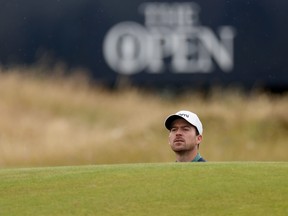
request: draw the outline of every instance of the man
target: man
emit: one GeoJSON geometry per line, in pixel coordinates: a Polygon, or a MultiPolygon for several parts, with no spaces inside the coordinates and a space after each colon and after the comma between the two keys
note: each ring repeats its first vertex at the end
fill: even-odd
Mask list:
{"type": "Polygon", "coordinates": [[[167,117],[165,121],[165,127],[170,131],[169,136],[169,142],[171,149],[175,152],[176,156],[176,162],[205,162],[205,159],[202,158],[199,152],[199,146],[202,140],[202,136],[203,130],[202,124],[200,120],[196,114],[185,110],[183,110],[178,112],[167,117]]]}

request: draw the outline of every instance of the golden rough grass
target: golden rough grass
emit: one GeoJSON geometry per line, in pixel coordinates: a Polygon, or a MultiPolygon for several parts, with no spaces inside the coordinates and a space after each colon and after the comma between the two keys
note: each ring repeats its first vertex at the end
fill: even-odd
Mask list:
{"type": "Polygon", "coordinates": [[[200,149],[203,156],[210,161],[288,161],[288,114],[288,95],[273,95],[256,93],[247,95],[236,90],[232,91],[216,90],[205,96],[194,92],[186,92],[182,94],[172,96],[163,92],[158,93],[144,92],[135,88],[129,88],[113,91],[98,87],[89,85],[85,77],[77,75],[68,77],[56,76],[65,69],[58,67],[50,69],[38,67],[27,68],[0,69],[0,167],[41,166],[95,164],[151,162],[167,162],[174,161],[174,155],[169,148],[167,139],[168,133],[163,124],[166,116],[179,110],[186,109],[196,112],[201,119],[204,126],[204,139],[200,149]],[[45,76],[44,72],[52,75],[45,76]]]}

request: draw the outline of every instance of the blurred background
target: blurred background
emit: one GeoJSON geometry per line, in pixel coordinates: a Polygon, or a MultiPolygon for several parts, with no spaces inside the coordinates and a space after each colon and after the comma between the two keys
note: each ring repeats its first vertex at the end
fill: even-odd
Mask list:
{"type": "Polygon", "coordinates": [[[50,166],[96,164],[164,162],[174,162],[174,155],[168,144],[168,132],[164,126],[164,120],[169,115],[183,109],[189,110],[198,114],[204,126],[204,138],[200,148],[201,155],[209,161],[288,161],[288,114],[288,69],[285,56],[288,50],[288,30],[285,26],[288,20],[288,16],[285,10],[288,3],[282,0],[237,0],[233,1],[221,0],[212,1],[206,0],[186,2],[178,1],[160,1],[126,0],[117,2],[110,0],[0,0],[0,167],[50,166]]]}

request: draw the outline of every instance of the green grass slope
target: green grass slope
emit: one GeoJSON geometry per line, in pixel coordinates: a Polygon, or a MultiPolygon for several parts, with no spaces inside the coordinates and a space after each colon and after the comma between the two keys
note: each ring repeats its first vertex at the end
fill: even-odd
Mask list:
{"type": "Polygon", "coordinates": [[[0,215],[54,215],[99,215],[103,216],[108,215],[136,216],[141,215],[157,216],[182,215],[220,215],[251,215],[255,216],[272,215],[288,215],[288,163],[284,162],[244,163],[239,162],[227,163],[172,163],[138,164],[106,165],[67,167],[39,168],[0,169],[0,215]]]}

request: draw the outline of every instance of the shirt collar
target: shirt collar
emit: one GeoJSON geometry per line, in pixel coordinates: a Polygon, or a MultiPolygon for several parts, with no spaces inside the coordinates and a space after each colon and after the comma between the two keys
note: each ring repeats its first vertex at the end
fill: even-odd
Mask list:
{"type": "Polygon", "coordinates": [[[201,157],[200,153],[198,152],[196,156],[195,157],[191,162],[197,162],[201,157]]]}

